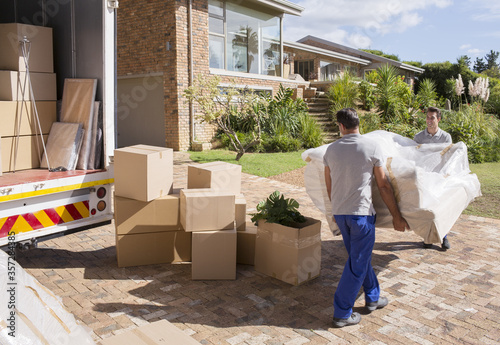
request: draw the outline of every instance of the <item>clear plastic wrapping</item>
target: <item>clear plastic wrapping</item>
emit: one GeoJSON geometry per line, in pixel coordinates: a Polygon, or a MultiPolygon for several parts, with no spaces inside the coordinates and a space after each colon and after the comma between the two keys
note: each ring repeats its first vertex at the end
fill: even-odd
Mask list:
{"type": "MultiPolygon", "coordinates": [[[[381,147],[385,160],[384,170],[393,187],[400,210],[414,232],[420,236],[428,243],[439,243],[450,230],[460,215],[473,199],[481,195],[479,180],[475,174],[471,174],[469,167],[467,153],[467,147],[461,142],[454,144],[425,144],[419,145],[412,140],[393,133],[382,131],[375,131],[365,135],[377,141],[381,147]]],[[[301,157],[308,163],[304,175],[306,191],[316,206],[326,215],[333,233],[339,235],[338,229],[332,220],[331,208],[326,189],[324,174],[323,157],[328,146],[327,144],[317,148],[306,150],[301,157]]],[[[392,227],[392,218],[381,198],[377,188],[374,184],[373,191],[373,201],[377,214],[377,227],[392,227]]]]}

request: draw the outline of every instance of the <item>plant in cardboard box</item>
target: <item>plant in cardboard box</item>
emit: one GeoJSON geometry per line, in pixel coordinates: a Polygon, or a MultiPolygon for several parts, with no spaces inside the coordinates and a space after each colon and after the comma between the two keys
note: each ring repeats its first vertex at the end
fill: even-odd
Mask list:
{"type": "Polygon", "coordinates": [[[321,221],[304,216],[298,211],[299,203],[291,198],[287,199],[276,190],[265,200],[260,202],[256,208],[258,212],[252,214],[251,221],[257,223],[257,233],[255,247],[255,270],[293,285],[298,285],[319,276],[321,263],[321,221]]]}
{"type": "Polygon", "coordinates": [[[266,200],[260,201],[256,207],[258,212],[253,214],[252,215],[251,221],[258,225],[258,220],[265,220],[270,223],[276,223],[289,226],[295,223],[301,223],[305,222],[305,217],[298,212],[299,204],[295,199],[291,198],[285,199],[283,194],[281,196],[279,191],[274,191],[266,200]]]}

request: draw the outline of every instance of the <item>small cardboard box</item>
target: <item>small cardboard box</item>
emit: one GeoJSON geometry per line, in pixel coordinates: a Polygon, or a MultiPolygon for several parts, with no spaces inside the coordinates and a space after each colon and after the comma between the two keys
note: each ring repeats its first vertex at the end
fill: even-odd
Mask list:
{"type": "Polygon", "coordinates": [[[101,345],[200,345],[200,343],[166,320],[163,319],[158,321],[118,334],[102,340],[98,343],[101,345]]]}
{"type": "Polygon", "coordinates": [[[227,192],[219,192],[208,189],[183,189],[180,193],[180,221],[184,230],[189,232],[198,231],[226,230],[234,228],[235,212],[235,195],[227,192]]]}
{"type": "MultiPolygon", "coordinates": [[[[40,160],[43,150],[42,142],[40,136],[31,135],[27,136],[20,136],[17,142],[16,137],[1,137],[1,158],[2,162],[1,166],[3,172],[15,171],[22,170],[40,168],[40,160]],[[17,159],[16,156],[16,142],[18,143],[17,150],[17,159]]],[[[43,137],[45,144],[47,141],[47,135],[44,135],[43,137]]]]}
{"type": "Polygon", "coordinates": [[[236,164],[227,163],[227,162],[216,161],[197,165],[188,165],[188,176],[187,189],[210,188],[217,191],[229,192],[238,195],[241,193],[241,166],[236,164]]]}
{"type": "Polygon", "coordinates": [[[250,265],[254,265],[255,259],[255,245],[256,241],[257,227],[251,223],[246,224],[246,230],[242,231],[237,231],[237,263],[240,264],[250,265]]]}
{"type": "Polygon", "coordinates": [[[143,233],[127,235],[116,235],[116,247],[118,266],[123,267],[180,262],[187,262],[191,261],[191,233],[187,233],[183,231],[169,231],[158,229],[160,232],[148,233],[143,233]]]}
{"type": "MultiPolygon", "coordinates": [[[[25,86],[25,82],[26,72],[8,71],[0,71],[0,101],[18,101],[25,100],[32,100],[27,81],[25,86]]],[[[29,73],[35,101],[57,101],[56,84],[56,73],[29,73]]]]}
{"type": "Polygon", "coordinates": [[[241,194],[235,198],[235,222],[237,231],[245,231],[246,223],[246,200],[243,194],[241,194]]]}
{"type": "Polygon", "coordinates": [[[300,224],[296,227],[289,227],[274,223],[268,223],[264,221],[259,221],[256,240],[255,257],[255,270],[293,285],[298,285],[319,276],[321,264],[321,221],[310,218],[306,218],[306,222],[300,224]]]}
{"type": "Polygon", "coordinates": [[[52,28],[25,24],[12,23],[0,24],[0,70],[24,71],[26,70],[22,47],[20,43],[26,37],[29,42],[29,68],[31,72],[54,73],[53,52],[53,47],[52,28]]]}
{"type": "Polygon", "coordinates": [[[136,145],[114,150],[114,171],[115,195],[147,202],[165,195],[171,194],[173,190],[173,149],[168,148],[144,145],[136,145]]]}
{"type": "Polygon", "coordinates": [[[237,233],[234,228],[231,230],[205,231],[192,233],[192,280],[232,280],[236,279],[236,261],[237,233]]]}
{"type": "Polygon", "coordinates": [[[49,134],[53,122],[57,121],[56,101],[25,102],[25,103],[18,101],[0,101],[0,120],[2,124],[0,127],[0,136],[4,137],[20,135],[32,135],[40,133],[37,120],[33,105],[35,105],[40,123],[42,134],[49,134]]]}
{"type": "Polygon", "coordinates": [[[167,231],[177,231],[182,229],[179,219],[179,194],[170,194],[148,202],[116,196],[114,198],[114,213],[116,234],[121,235],[167,231]]]}

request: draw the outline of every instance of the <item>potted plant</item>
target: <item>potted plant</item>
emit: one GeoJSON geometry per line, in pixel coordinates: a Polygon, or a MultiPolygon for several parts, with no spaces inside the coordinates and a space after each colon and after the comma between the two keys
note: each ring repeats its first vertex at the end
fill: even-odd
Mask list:
{"type": "Polygon", "coordinates": [[[319,276],[321,263],[321,221],[303,215],[298,211],[299,203],[291,198],[286,198],[276,190],[266,200],[259,202],[256,208],[257,212],[252,214],[251,220],[257,224],[257,233],[255,247],[255,270],[294,285],[298,285],[319,276]]]}

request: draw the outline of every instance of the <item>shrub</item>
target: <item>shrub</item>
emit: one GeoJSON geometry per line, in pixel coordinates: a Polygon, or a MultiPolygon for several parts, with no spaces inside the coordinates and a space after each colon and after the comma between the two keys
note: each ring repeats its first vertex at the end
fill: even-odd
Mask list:
{"type": "Polygon", "coordinates": [[[417,99],[421,108],[423,109],[431,106],[435,106],[436,102],[437,94],[435,90],[436,89],[435,84],[431,79],[426,79],[422,80],[419,84],[417,99]]]}
{"type": "Polygon", "coordinates": [[[359,127],[360,131],[361,134],[365,134],[373,131],[381,129],[381,119],[379,115],[374,113],[366,113],[366,114],[360,117],[360,123],[359,127]]]}
{"type": "Polygon", "coordinates": [[[269,136],[265,139],[264,139],[262,144],[265,152],[287,152],[296,151],[300,149],[302,145],[301,141],[297,138],[293,138],[286,134],[280,134],[276,135],[269,136]]]}
{"type": "Polygon", "coordinates": [[[302,146],[305,148],[311,148],[321,146],[324,142],[324,133],[321,127],[314,118],[311,117],[307,114],[303,114],[299,116],[300,128],[300,133],[299,135],[302,142],[302,146]]]}
{"type": "Polygon", "coordinates": [[[363,80],[359,85],[359,98],[362,103],[362,109],[365,110],[370,111],[375,105],[374,86],[370,83],[365,80],[363,80]]]}
{"type": "Polygon", "coordinates": [[[343,72],[335,77],[332,83],[327,92],[327,96],[330,101],[331,105],[331,112],[334,113],[341,109],[349,107],[355,107],[355,102],[358,97],[358,85],[354,82],[352,73],[347,72],[343,72]]]}

